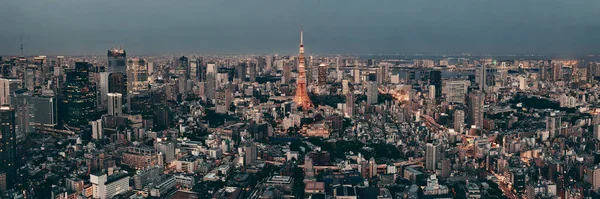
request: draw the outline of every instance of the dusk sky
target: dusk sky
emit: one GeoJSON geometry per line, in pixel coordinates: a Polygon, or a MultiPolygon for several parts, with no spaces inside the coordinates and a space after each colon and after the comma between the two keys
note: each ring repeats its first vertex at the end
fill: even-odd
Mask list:
{"type": "Polygon", "coordinates": [[[600,52],[600,1],[596,0],[295,0],[160,0],[0,0],[0,55],[19,55],[19,40],[22,36],[26,55],[88,55],[93,54],[102,55],[115,44],[122,45],[131,55],[164,54],[252,54],[275,53],[292,54],[297,52],[300,24],[304,24],[306,52],[310,54],[361,53],[541,53],[583,54],[600,52]]]}

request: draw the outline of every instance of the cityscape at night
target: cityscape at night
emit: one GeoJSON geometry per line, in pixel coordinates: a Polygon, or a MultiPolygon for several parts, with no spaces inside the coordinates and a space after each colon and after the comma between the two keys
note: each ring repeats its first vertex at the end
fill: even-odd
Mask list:
{"type": "MultiPolygon", "coordinates": [[[[0,65],[0,199],[378,199],[600,199],[600,37],[599,2],[585,0],[553,1],[541,5],[513,0],[472,2],[465,0],[404,2],[354,2],[309,0],[305,2],[270,2],[263,0],[234,2],[182,0],[177,6],[161,1],[124,9],[113,1],[65,2],[6,2],[6,7],[0,9],[0,65]],[[411,14],[425,16],[409,18],[411,14]]],[[[125,7],[139,4],[140,0],[123,1],[125,7]]]]}

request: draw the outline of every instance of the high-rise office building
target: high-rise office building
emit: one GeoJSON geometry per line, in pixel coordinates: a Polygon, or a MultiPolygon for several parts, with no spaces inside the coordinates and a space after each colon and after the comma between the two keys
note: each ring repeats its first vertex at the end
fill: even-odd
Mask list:
{"type": "Polygon", "coordinates": [[[116,73],[110,73],[108,76],[108,93],[120,93],[124,96],[128,95],[127,94],[127,79],[124,73],[118,72],[114,72],[116,73]]]}
{"type": "Polygon", "coordinates": [[[127,88],[129,92],[134,92],[148,89],[148,81],[149,75],[147,69],[147,61],[143,59],[137,58],[133,58],[135,59],[129,59],[128,61],[127,68],[128,66],[127,75],[127,88]]]}
{"type": "Polygon", "coordinates": [[[34,65],[30,65],[25,68],[24,76],[23,74],[24,82],[24,88],[30,91],[34,91],[34,89],[36,85],[36,75],[37,67],[34,65]]]}
{"type": "Polygon", "coordinates": [[[477,77],[476,83],[478,84],[479,88],[481,91],[485,91],[487,75],[487,69],[485,64],[482,64],[478,71],[476,75],[477,77]]]}
{"type": "Polygon", "coordinates": [[[256,78],[258,74],[257,65],[257,63],[250,62],[248,66],[250,67],[248,69],[249,73],[248,71],[249,78],[249,82],[256,82],[256,78]]]}
{"type": "Polygon", "coordinates": [[[248,165],[253,164],[257,157],[257,150],[256,145],[252,142],[246,142],[244,148],[243,148],[245,156],[244,157],[244,165],[248,165]]]}
{"type": "Polygon", "coordinates": [[[66,109],[63,110],[65,117],[63,118],[65,123],[70,126],[80,126],[87,125],[89,120],[91,120],[95,110],[95,88],[91,85],[89,79],[89,64],[86,62],[76,62],[75,68],[67,70],[66,75],[66,81],[65,96],[62,100],[63,104],[65,104],[66,109]]]}
{"type": "Polygon", "coordinates": [[[16,158],[17,160],[16,149],[16,144],[15,121],[15,113],[13,109],[6,105],[2,105],[0,108],[0,175],[5,172],[6,180],[6,188],[9,189],[13,188],[15,184],[17,171],[16,158]]]}
{"type": "Polygon", "coordinates": [[[539,73],[539,80],[542,81],[547,81],[549,79],[548,76],[548,66],[546,62],[544,62],[540,64],[539,73]]]}
{"type": "Polygon", "coordinates": [[[164,159],[164,163],[168,163],[167,164],[176,159],[175,147],[177,143],[172,141],[161,141],[157,143],[156,142],[155,148],[156,146],[157,151],[163,155],[164,159]]]}
{"type": "Polygon", "coordinates": [[[215,63],[208,63],[207,65],[206,76],[206,80],[204,89],[206,97],[207,98],[212,100],[215,98],[216,80],[216,76],[218,72],[218,68],[215,63]]]}
{"type": "Polygon", "coordinates": [[[281,83],[286,85],[290,83],[291,75],[291,66],[287,63],[283,65],[282,69],[282,74],[281,83]]]}
{"type": "Polygon", "coordinates": [[[348,80],[342,80],[342,94],[345,95],[349,92],[349,84],[348,80]]]}
{"type": "Polygon", "coordinates": [[[327,65],[323,63],[321,63],[318,67],[318,84],[322,86],[327,84],[327,65]]]}
{"type": "Polygon", "coordinates": [[[239,80],[245,81],[246,75],[246,63],[240,63],[236,65],[234,69],[234,78],[241,79],[239,80]]]}
{"type": "Polygon", "coordinates": [[[11,94],[10,102],[10,106],[15,112],[15,130],[17,142],[24,140],[28,133],[33,131],[30,125],[30,114],[29,110],[30,110],[29,106],[30,101],[31,93],[25,89],[21,89],[16,91],[11,94]]]}
{"type": "Polygon", "coordinates": [[[483,92],[476,90],[469,94],[468,111],[468,124],[471,125],[475,125],[477,129],[482,129],[483,127],[484,105],[484,96],[483,92]]]}
{"type": "Polygon", "coordinates": [[[257,71],[263,73],[261,72],[265,71],[265,70],[267,63],[267,58],[263,56],[257,58],[257,71]]]}
{"type": "Polygon", "coordinates": [[[370,104],[377,104],[378,102],[378,96],[379,92],[378,90],[378,86],[376,82],[368,82],[367,87],[366,96],[367,94],[367,103],[370,104]]]}
{"type": "Polygon", "coordinates": [[[442,89],[442,93],[445,93],[446,97],[445,100],[450,103],[456,103],[465,104],[465,99],[468,91],[468,87],[471,85],[469,80],[450,80],[448,81],[444,81],[443,84],[442,89]]]}
{"type": "Polygon", "coordinates": [[[465,114],[464,111],[459,109],[454,111],[454,116],[453,127],[455,131],[460,133],[461,132],[463,131],[464,125],[465,114]]]}
{"type": "Polygon", "coordinates": [[[377,175],[377,165],[375,160],[374,157],[371,157],[369,160],[368,165],[369,163],[369,177],[372,178],[376,177],[377,175]]]}
{"type": "Polygon", "coordinates": [[[425,169],[430,170],[434,170],[437,168],[437,164],[440,159],[441,161],[442,156],[441,151],[441,145],[436,143],[427,143],[426,146],[426,164],[425,169]]]}
{"type": "Polygon", "coordinates": [[[108,93],[108,114],[112,116],[121,116],[122,114],[122,94],[120,93],[108,93]]]}
{"type": "Polygon", "coordinates": [[[554,82],[559,81],[562,79],[562,64],[560,63],[552,63],[552,79],[554,82]]]}
{"type": "Polygon", "coordinates": [[[384,85],[385,82],[386,84],[388,74],[387,73],[387,67],[384,65],[380,65],[377,69],[377,83],[380,85],[384,85]]]}
{"type": "Polygon", "coordinates": [[[205,66],[204,68],[202,64],[203,58],[201,57],[197,58],[194,58],[190,59],[189,63],[190,65],[190,79],[197,81],[204,81],[206,73],[206,71],[205,66]]]}
{"type": "Polygon", "coordinates": [[[357,68],[353,70],[352,69],[353,83],[356,84],[360,84],[361,82],[362,77],[361,76],[360,70],[357,68]]]}
{"type": "Polygon", "coordinates": [[[109,88],[109,77],[110,73],[108,72],[103,72],[99,73],[99,81],[97,89],[99,90],[99,96],[100,94],[99,100],[99,104],[103,106],[101,107],[105,107],[107,102],[107,95],[109,88]]]}
{"type": "Polygon", "coordinates": [[[20,88],[21,80],[13,78],[0,78],[0,105],[9,104],[11,103],[10,96],[11,98],[11,93],[19,89],[20,88]]]}
{"type": "Polygon", "coordinates": [[[355,101],[354,94],[352,91],[348,91],[346,94],[346,100],[345,115],[348,117],[352,117],[355,111],[354,109],[355,105],[355,101]]]}
{"type": "Polygon", "coordinates": [[[57,101],[54,93],[50,90],[44,90],[41,95],[37,95],[29,97],[29,107],[28,111],[30,116],[30,126],[33,127],[39,126],[44,127],[55,127],[57,124],[57,101]]]}
{"type": "Polygon", "coordinates": [[[441,98],[442,90],[442,86],[441,71],[439,70],[434,70],[429,72],[429,84],[435,86],[435,99],[437,99],[438,103],[440,98],[441,98]]]}
{"type": "Polygon", "coordinates": [[[184,78],[181,79],[189,79],[190,75],[190,69],[189,58],[182,56],[176,61],[178,61],[177,70],[177,75],[184,78]]]}
{"type": "Polygon", "coordinates": [[[103,132],[103,124],[102,119],[98,119],[98,120],[89,121],[90,127],[91,125],[92,134],[92,138],[96,140],[101,139],[102,139],[104,135],[103,132]]]}
{"type": "Polygon", "coordinates": [[[547,117],[546,122],[546,129],[549,133],[549,137],[552,138],[556,136],[560,135],[561,127],[562,122],[561,121],[562,119],[560,115],[555,112],[551,112],[550,114],[551,115],[547,117]]]}
{"type": "Polygon", "coordinates": [[[126,73],[127,67],[126,58],[126,54],[125,50],[113,48],[114,49],[108,50],[107,56],[108,58],[108,66],[107,71],[110,72],[115,72],[126,73]]]}
{"type": "Polygon", "coordinates": [[[226,113],[229,111],[232,101],[233,96],[232,93],[231,86],[226,86],[222,88],[217,90],[216,93],[215,103],[214,103],[216,107],[215,111],[218,113],[226,113]]]}

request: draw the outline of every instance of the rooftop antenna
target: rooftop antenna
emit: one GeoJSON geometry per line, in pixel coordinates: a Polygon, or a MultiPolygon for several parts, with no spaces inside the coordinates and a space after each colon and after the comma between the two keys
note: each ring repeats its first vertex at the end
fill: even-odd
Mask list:
{"type": "Polygon", "coordinates": [[[25,57],[24,56],[23,49],[24,51],[23,45],[23,41],[21,36],[20,41],[20,45],[21,57],[25,57]]]}

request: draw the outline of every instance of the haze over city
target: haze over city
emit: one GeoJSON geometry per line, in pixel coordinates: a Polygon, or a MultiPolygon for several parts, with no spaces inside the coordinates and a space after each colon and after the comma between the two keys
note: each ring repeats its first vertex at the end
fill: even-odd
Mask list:
{"type": "Polygon", "coordinates": [[[600,1],[590,0],[559,0],[537,1],[508,0],[496,1],[450,0],[389,0],[375,1],[353,0],[344,1],[324,0],[290,1],[258,0],[247,1],[235,0],[190,0],[168,1],[119,0],[87,1],[64,0],[58,1],[31,0],[27,1],[4,1],[0,7],[0,27],[4,27],[0,36],[0,55],[19,55],[20,38],[23,38],[26,55],[98,55],[103,53],[108,46],[122,45],[133,55],[168,54],[293,54],[297,30],[302,23],[306,31],[307,45],[313,54],[473,53],[524,54],[556,54],[577,55],[598,54],[600,43],[600,1]]]}

